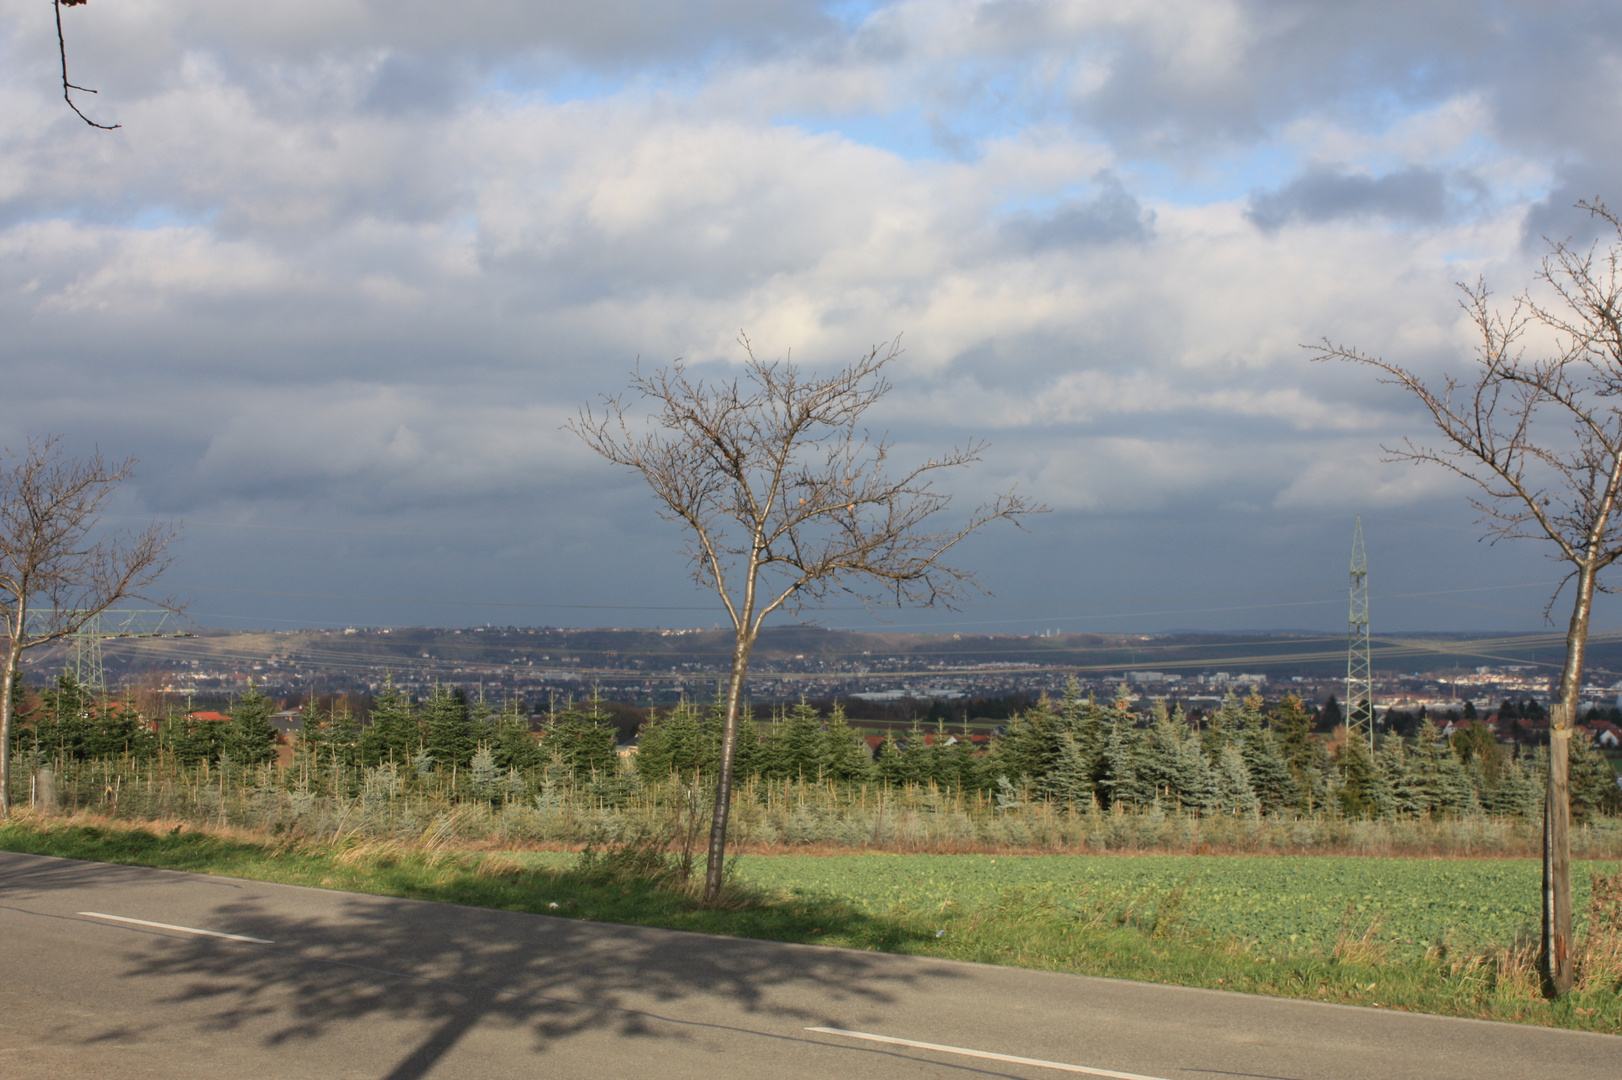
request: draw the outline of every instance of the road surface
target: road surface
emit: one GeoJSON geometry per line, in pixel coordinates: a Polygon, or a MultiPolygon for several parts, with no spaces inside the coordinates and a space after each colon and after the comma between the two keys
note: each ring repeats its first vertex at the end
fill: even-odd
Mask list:
{"type": "Polygon", "coordinates": [[[365,1078],[369,1080],[628,1077],[655,1080],[832,1077],[842,1079],[1117,1076],[1178,1080],[1451,1080],[1615,1080],[1622,1075],[1622,1038],[837,949],[742,940],[0,852],[0,1075],[10,1080],[93,1078],[365,1078]]]}

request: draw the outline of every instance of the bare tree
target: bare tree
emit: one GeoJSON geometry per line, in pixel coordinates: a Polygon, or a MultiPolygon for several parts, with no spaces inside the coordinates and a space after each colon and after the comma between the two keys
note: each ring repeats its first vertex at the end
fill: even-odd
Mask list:
{"type": "Polygon", "coordinates": [[[83,459],[66,456],[59,435],[30,441],[21,458],[7,450],[9,466],[0,476],[0,613],[6,636],[3,674],[0,678],[0,817],[10,816],[12,694],[24,651],[74,635],[97,615],[122,600],[138,598],[177,611],[175,603],[141,594],[171,563],[166,548],[178,532],[170,525],[155,523],[138,533],[114,533],[92,539],[99,515],[117,485],[131,476],[135,459],[107,463],[98,451],[83,459]]]}
{"type": "Polygon", "coordinates": [[[118,124],[106,125],[93,121],[82,112],[71,98],[70,91],[75,90],[91,93],[97,93],[97,91],[72,84],[69,80],[67,69],[66,51],[61,12],[63,7],[86,5],[87,0],[53,0],[53,6],[59,43],[62,84],[64,100],[75,113],[90,126],[103,130],[116,130],[122,126],[118,124]]]}
{"type": "Polygon", "coordinates": [[[959,528],[931,529],[928,523],[951,499],[931,486],[932,473],[977,462],[985,444],[973,442],[923,464],[889,473],[891,446],[887,438],[873,439],[859,426],[864,413],[891,389],[881,370],[899,354],[898,342],[876,348],[830,378],[809,378],[790,362],[757,360],[746,337],[740,339],[748,357],[742,379],[711,383],[694,378],[680,361],[652,373],[634,372],[629,389],[658,409],[647,428],[634,428],[626,398],[605,395],[601,415],[588,407],[568,427],[604,458],[639,472],[663,504],[660,515],[686,527],[693,579],[718,593],[735,633],[703,897],[714,903],[721,888],[741,701],[750,654],[765,619],[781,609],[798,617],[837,591],[866,602],[947,606],[977,585],[971,573],[942,562],[955,544],[988,524],[1046,510],[1011,490],[975,510],[959,528]]]}
{"type": "Polygon", "coordinates": [[[1622,556],[1622,363],[1622,220],[1597,200],[1577,205],[1609,224],[1616,237],[1603,253],[1552,240],[1535,278],[1550,289],[1545,301],[1524,292],[1505,312],[1491,306],[1485,285],[1459,286],[1478,337],[1476,371],[1467,381],[1448,377],[1434,390],[1410,369],[1324,340],[1313,359],[1350,361],[1378,368],[1382,380],[1405,388],[1425,407],[1442,439],[1435,448],[1407,441],[1385,449],[1389,459],[1438,465],[1476,484],[1479,494],[1471,500],[1492,538],[1535,538],[1552,544],[1550,556],[1570,565],[1544,612],[1547,619],[1568,583],[1574,590],[1557,702],[1551,713],[1544,838],[1542,961],[1547,993],[1558,997],[1573,986],[1570,847],[1569,746],[1576,718],[1591,614],[1601,572],[1622,556]],[[1526,357],[1522,342],[1531,335],[1550,342],[1537,357],[1526,357]]]}

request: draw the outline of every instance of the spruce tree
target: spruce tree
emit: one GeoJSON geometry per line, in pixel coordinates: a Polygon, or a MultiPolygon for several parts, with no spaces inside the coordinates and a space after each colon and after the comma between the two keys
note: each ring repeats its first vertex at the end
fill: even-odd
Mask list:
{"type": "Polygon", "coordinates": [[[1257,699],[1248,699],[1243,715],[1243,727],[1240,733],[1239,747],[1246,764],[1253,789],[1263,812],[1272,813],[1295,806],[1301,801],[1300,789],[1285,760],[1279,752],[1271,732],[1264,727],[1257,699]]]}
{"type": "Polygon", "coordinates": [[[1355,733],[1349,733],[1335,760],[1335,766],[1339,774],[1338,796],[1342,814],[1352,818],[1366,818],[1378,815],[1378,801],[1376,791],[1379,782],[1374,761],[1364,740],[1355,733]]]}
{"type": "Polygon", "coordinates": [[[1608,761],[1579,730],[1570,741],[1570,778],[1572,813],[1575,820],[1584,822],[1601,815],[1617,814],[1622,790],[1618,788],[1617,774],[1608,761]]]}
{"type": "Polygon", "coordinates": [[[1062,735],[1058,754],[1052,766],[1039,785],[1040,792],[1051,801],[1068,804],[1086,803],[1091,801],[1093,793],[1091,772],[1074,735],[1067,731],[1062,735]]]}
{"type": "Polygon", "coordinates": [[[1183,806],[1201,813],[1216,811],[1220,808],[1221,798],[1217,778],[1200,744],[1200,737],[1191,734],[1181,745],[1178,752],[1178,777],[1177,797],[1183,806]]]}
{"type": "Polygon", "coordinates": [[[464,770],[469,767],[472,755],[477,745],[477,738],[465,690],[437,685],[423,709],[424,744],[441,771],[464,770]]]}
{"type": "Polygon", "coordinates": [[[277,733],[269,718],[275,710],[275,703],[250,684],[248,691],[239,699],[230,712],[230,728],[227,738],[226,755],[233,764],[246,767],[265,764],[275,759],[277,733]]]}
{"type": "Polygon", "coordinates": [[[367,768],[373,768],[392,761],[404,769],[421,748],[422,740],[417,712],[403,693],[396,688],[390,675],[386,675],[383,689],[374,700],[368,725],[361,731],[358,743],[359,764],[367,768]]]}
{"type": "Polygon", "coordinates": [[[1105,805],[1142,806],[1153,800],[1140,782],[1137,770],[1135,729],[1128,714],[1122,715],[1118,709],[1115,721],[1106,744],[1102,762],[1102,777],[1098,784],[1101,800],[1105,805]]]}
{"type": "Polygon", "coordinates": [[[1154,723],[1147,733],[1139,739],[1136,769],[1138,780],[1153,802],[1156,797],[1166,803],[1185,802],[1181,788],[1183,767],[1182,745],[1188,735],[1187,726],[1174,720],[1166,711],[1164,703],[1156,701],[1152,711],[1154,723]]]}
{"type": "Polygon", "coordinates": [[[818,781],[823,775],[826,764],[824,757],[825,744],[821,718],[816,709],[802,698],[770,726],[760,752],[761,762],[758,772],[768,778],[818,781]]]}
{"type": "Polygon", "coordinates": [[[537,738],[531,728],[528,715],[521,701],[515,698],[509,701],[494,719],[494,729],[490,744],[495,766],[503,772],[516,771],[521,774],[540,768],[544,761],[537,738]]]}
{"type": "Polygon", "coordinates": [[[821,755],[826,777],[840,782],[855,783],[868,779],[872,770],[872,756],[866,741],[849,723],[843,707],[835,704],[822,732],[823,744],[821,755]]]}
{"type": "Polygon", "coordinates": [[[880,782],[891,787],[900,787],[908,782],[909,764],[904,756],[892,732],[886,735],[881,743],[875,759],[875,775],[880,782]]]}
{"type": "Polygon", "coordinates": [[[1220,810],[1232,814],[1252,813],[1259,809],[1259,802],[1250,781],[1249,773],[1240,747],[1236,741],[1229,741],[1221,750],[1216,769],[1217,800],[1220,810]]]}
{"type": "Polygon", "coordinates": [[[1395,733],[1386,733],[1380,737],[1375,757],[1376,775],[1390,795],[1390,809],[1392,813],[1413,814],[1427,811],[1427,793],[1423,785],[1423,778],[1415,775],[1403,739],[1395,733]]]}

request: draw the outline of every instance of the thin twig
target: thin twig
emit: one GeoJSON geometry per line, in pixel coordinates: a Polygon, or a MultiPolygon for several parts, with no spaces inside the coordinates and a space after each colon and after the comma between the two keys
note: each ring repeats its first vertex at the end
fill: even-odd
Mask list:
{"type": "Polygon", "coordinates": [[[71,99],[70,90],[79,90],[83,92],[97,93],[97,91],[70,83],[68,76],[65,49],[65,40],[62,27],[61,10],[63,6],[76,6],[85,4],[88,0],[53,0],[59,45],[64,100],[75,113],[90,126],[103,130],[115,130],[123,126],[119,124],[108,125],[97,123],[85,115],[71,99]]]}

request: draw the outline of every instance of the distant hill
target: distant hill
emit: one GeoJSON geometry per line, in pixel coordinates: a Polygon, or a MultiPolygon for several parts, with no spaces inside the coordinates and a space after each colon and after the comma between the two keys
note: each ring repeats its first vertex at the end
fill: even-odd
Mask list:
{"type": "MultiPolygon", "coordinates": [[[[192,637],[111,639],[101,645],[110,685],[147,673],[225,669],[264,682],[279,672],[391,672],[398,678],[469,682],[470,676],[534,670],[585,679],[613,674],[689,673],[711,679],[728,667],[732,643],[730,632],[496,627],[410,628],[261,632],[201,631],[192,637]]],[[[1303,633],[1182,633],[1158,635],[1065,634],[1052,636],[863,633],[789,625],[765,629],[751,660],[756,672],[910,672],[920,677],[945,669],[1041,667],[1096,678],[1142,669],[1189,675],[1219,671],[1261,673],[1271,677],[1345,675],[1345,636],[1303,633]]],[[[1557,668],[1565,647],[1560,633],[1484,635],[1381,635],[1373,644],[1377,672],[1436,672],[1523,663],[1546,671],[1557,668]]],[[[1622,670],[1622,633],[1596,634],[1591,645],[1590,670],[1600,676],[1622,670]]],[[[71,662],[70,646],[35,653],[30,666],[36,677],[71,662]]]]}

